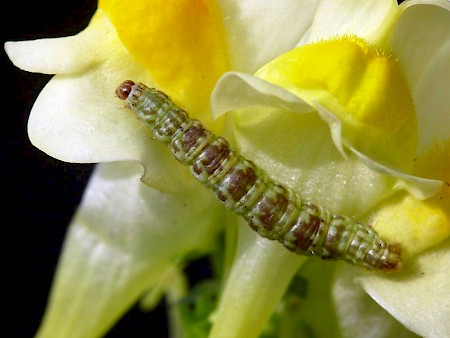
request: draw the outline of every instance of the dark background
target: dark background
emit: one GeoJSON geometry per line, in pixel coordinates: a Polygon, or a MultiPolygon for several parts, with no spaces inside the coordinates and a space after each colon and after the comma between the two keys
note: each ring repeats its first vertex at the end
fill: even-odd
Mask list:
{"type": "MultiPolygon", "coordinates": [[[[33,337],[42,319],[61,248],[69,222],[80,200],[93,166],[89,164],[73,164],[62,162],[52,158],[33,147],[28,139],[26,128],[30,110],[38,94],[52,77],[48,75],[28,73],[14,67],[5,54],[3,46],[3,42],[74,35],[85,28],[96,9],[97,1],[63,1],[59,0],[43,1],[12,1],[2,3],[1,16],[1,78],[3,82],[1,89],[1,128],[0,173],[2,197],[1,208],[2,221],[3,238],[2,252],[4,265],[2,278],[7,284],[3,289],[7,301],[2,304],[7,314],[6,326],[1,331],[12,337],[33,337]]],[[[162,304],[157,312],[151,314],[142,312],[136,307],[123,317],[106,337],[166,337],[164,310],[162,304]]]]}

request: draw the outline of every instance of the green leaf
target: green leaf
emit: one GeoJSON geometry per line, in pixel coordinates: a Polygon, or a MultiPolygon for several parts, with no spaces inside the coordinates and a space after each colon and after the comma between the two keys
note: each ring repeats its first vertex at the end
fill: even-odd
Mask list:
{"type": "Polygon", "coordinates": [[[216,280],[207,280],[198,284],[191,290],[189,294],[181,299],[180,298],[176,304],[173,304],[179,312],[181,325],[184,337],[189,338],[196,338],[207,337],[211,328],[210,315],[216,307],[219,294],[219,282],[216,280]]]}
{"type": "Polygon", "coordinates": [[[279,317],[279,328],[277,334],[273,337],[282,338],[310,338],[319,337],[339,338],[341,337],[331,293],[331,289],[335,268],[335,263],[328,262],[315,258],[311,258],[302,266],[299,272],[292,281],[285,295],[281,304],[281,310],[275,315],[279,317]]]}

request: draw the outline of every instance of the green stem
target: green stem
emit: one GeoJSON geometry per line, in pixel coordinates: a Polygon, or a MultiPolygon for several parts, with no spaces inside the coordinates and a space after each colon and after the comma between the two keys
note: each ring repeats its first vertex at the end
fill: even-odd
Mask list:
{"type": "Polygon", "coordinates": [[[168,316],[169,318],[169,326],[170,336],[173,338],[180,338],[184,337],[179,311],[176,305],[180,300],[187,295],[188,291],[188,283],[184,274],[176,267],[166,275],[166,282],[169,286],[167,288],[166,295],[166,299],[169,306],[168,316]]]}
{"type": "Polygon", "coordinates": [[[294,255],[282,247],[280,243],[262,238],[249,229],[247,224],[240,224],[238,238],[237,252],[235,257],[235,261],[222,294],[218,309],[213,317],[213,327],[209,338],[247,338],[256,337],[260,334],[293,277],[306,258],[294,255]]]}

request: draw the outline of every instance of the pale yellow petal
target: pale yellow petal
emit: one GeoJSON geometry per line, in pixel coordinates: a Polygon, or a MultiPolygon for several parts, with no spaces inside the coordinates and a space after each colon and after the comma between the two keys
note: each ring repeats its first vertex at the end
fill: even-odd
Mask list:
{"type": "Polygon", "coordinates": [[[381,199],[390,194],[395,180],[372,170],[354,156],[344,158],[334,143],[331,133],[340,138],[339,124],[335,121],[313,112],[308,104],[285,89],[266,82],[260,79],[236,73],[224,75],[212,95],[212,111],[218,115],[228,110],[238,110],[233,114],[236,142],[241,152],[268,172],[271,177],[291,187],[304,197],[311,198],[327,206],[334,211],[360,216],[379,203],[381,199]]]}
{"type": "Polygon", "coordinates": [[[441,54],[448,43],[450,38],[450,28],[449,17],[450,5],[447,0],[436,1],[405,1],[400,7],[401,13],[390,35],[389,40],[391,47],[404,68],[406,75],[412,87],[414,88],[426,72],[428,67],[433,63],[433,60],[441,54]]]}
{"type": "Polygon", "coordinates": [[[416,265],[411,266],[403,271],[389,277],[372,274],[360,277],[360,281],[366,292],[395,318],[412,331],[423,337],[446,337],[450,331],[450,321],[448,320],[450,312],[450,286],[449,279],[450,243],[448,239],[440,245],[418,256],[416,265]]]}
{"type": "Polygon", "coordinates": [[[59,38],[52,38],[29,41],[9,42],[5,43],[5,50],[14,65],[26,71],[49,74],[67,74],[80,72],[100,61],[102,57],[101,46],[111,44],[115,38],[115,33],[110,26],[106,25],[101,12],[97,12],[87,28],[78,34],[74,36],[59,38]]]}
{"type": "MultiPolygon", "coordinates": [[[[55,76],[46,86],[38,97],[32,109],[28,125],[28,131],[31,142],[37,147],[51,156],[64,161],[83,163],[134,160],[142,163],[146,170],[144,181],[163,191],[178,191],[184,189],[186,180],[192,184],[190,176],[186,170],[177,164],[165,147],[152,139],[151,133],[144,128],[132,112],[122,109],[123,102],[115,97],[115,88],[125,79],[131,78],[153,84],[153,80],[142,73],[142,69],[120,43],[111,24],[101,11],[97,11],[95,25],[87,28],[90,44],[97,43],[98,55],[96,62],[81,73],[55,76]],[[104,31],[109,33],[103,38],[104,31]]],[[[28,48],[29,53],[37,52],[31,44],[28,48]]],[[[76,45],[87,40],[82,39],[76,45]]],[[[55,39],[55,47],[59,40],[55,39]]],[[[74,39],[80,39],[78,34],[74,39]]]]}
{"type": "Polygon", "coordinates": [[[332,293],[338,319],[339,325],[342,331],[342,337],[349,338],[414,338],[419,337],[401,324],[387,312],[369,296],[357,281],[360,269],[347,265],[339,264],[333,280],[332,293]]]}
{"type": "Polygon", "coordinates": [[[399,190],[403,189],[407,191],[415,198],[419,200],[423,200],[433,196],[442,188],[443,182],[439,180],[425,178],[406,173],[385,165],[381,163],[377,162],[353,148],[351,146],[350,150],[365,164],[370,168],[380,173],[394,177],[398,179],[394,187],[394,190],[399,190]]]}
{"type": "Polygon", "coordinates": [[[58,75],[51,80],[40,94],[33,107],[28,124],[28,131],[31,142],[37,147],[53,157],[69,162],[90,163],[132,160],[141,162],[146,170],[144,180],[154,187],[162,191],[179,191],[193,182],[188,172],[174,160],[167,148],[153,139],[151,133],[144,128],[133,113],[120,107],[122,103],[114,96],[115,85],[114,76],[101,81],[96,77],[100,74],[94,72],[75,77],[58,75]]]}
{"type": "Polygon", "coordinates": [[[140,166],[135,162],[102,164],[98,166],[87,188],[81,205],[72,222],[64,246],[62,259],[59,264],[57,273],[45,318],[38,334],[39,338],[70,337],[99,337],[151,286],[155,286],[181,257],[193,251],[198,252],[208,251],[215,242],[215,236],[220,227],[214,221],[220,214],[218,202],[209,196],[209,192],[202,189],[187,191],[183,194],[173,195],[161,193],[141,183],[139,179],[141,172],[140,166]]]}
{"type": "Polygon", "coordinates": [[[338,35],[354,34],[364,39],[373,44],[382,44],[386,34],[391,28],[399,12],[397,1],[391,0],[337,0],[335,1],[324,1],[320,4],[313,22],[309,39],[310,42],[334,37],[338,35]]]}
{"type": "Polygon", "coordinates": [[[227,72],[218,81],[211,95],[211,112],[214,118],[219,118],[228,112],[243,109],[270,108],[278,107],[301,113],[311,112],[315,109],[301,99],[282,87],[278,86],[259,78],[242,73],[234,72],[227,72]]]}
{"type": "Polygon", "coordinates": [[[419,122],[419,153],[428,147],[432,146],[435,141],[450,139],[450,112],[450,95],[448,95],[448,80],[450,76],[450,1],[407,1],[400,6],[402,13],[392,32],[389,42],[394,53],[403,67],[412,91],[419,122]]]}
{"type": "Polygon", "coordinates": [[[302,46],[282,55],[266,65],[257,72],[255,75],[285,88],[313,106],[317,106],[316,102],[326,108],[341,121],[343,143],[356,149],[377,161],[406,172],[412,171],[417,144],[417,120],[412,97],[402,71],[397,62],[388,54],[354,35],[349,35],[302,46]]]}
{"type": "Polygon", "coordinates": [[[305,43],[309,35],[309,29],[320,1],[316,0],[301,1],[295,0],[269,2],[257,0],[231,1],[226,0],[218,1],[222,11],[224,25],[227,31],[227,40],[230,51],[230,66],[231,70],[253,73],[260,67],[277,56],[293,48],[297,45],[305,43]]]}

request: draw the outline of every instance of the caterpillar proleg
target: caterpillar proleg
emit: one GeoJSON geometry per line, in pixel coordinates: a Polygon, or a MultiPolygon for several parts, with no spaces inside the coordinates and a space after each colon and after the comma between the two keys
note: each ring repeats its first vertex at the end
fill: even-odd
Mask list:
{"type": "Polygon", "coordinates": [[[297,254],[321,257],[325,259],[342,259],[355,265],[377,270],[390,271],[397,270],[401,267],[400,246],[389,244],[383,241],[372,227],[355,221],[345,215],[336,215],[319,205],[306,200],[290,189],[270,178],[269,175],[251,161],[239,155],[231,148],[226,140],[210,132],[201,122],[189,118],[187,113],[175,105],[167,95],[156,89],[147,87],[144,84],[126,80],[116,90],[116,95],[121,99],[126,101],[126,106],[135,112],[144,125],[150,128],[156,139],[168,145],[173,155],[181,164],[189,166],[192,174],[197,180],[212,190],[226,208],[245,219],[251,228],[263,237],[281,242],[286,248],[297,254]]]}

